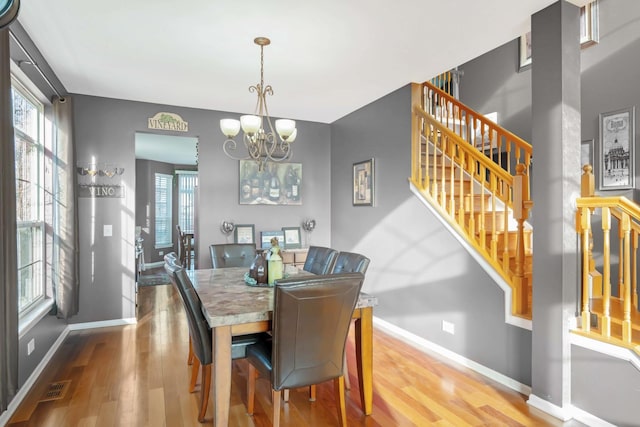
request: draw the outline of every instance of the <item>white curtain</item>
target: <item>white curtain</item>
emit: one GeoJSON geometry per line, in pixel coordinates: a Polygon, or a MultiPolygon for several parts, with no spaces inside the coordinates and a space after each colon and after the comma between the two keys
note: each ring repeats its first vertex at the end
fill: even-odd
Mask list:
{"type": "Polygon", "coordinates": [[[67,97],[54,100],[54,117],[56,129],[56,162],[54,175],[56,180],[54,214],[58,221],[57,231],[54,238],[54,264],[53,281],[56,297],[57,317],[66,319],[78,313],[79,305],[78,227],[76,195],[77,181],[74,138],[73,137],[73,106],[71,97],[67,97]]]}
{"type": "Polygon", "coordinates": [[[0,207],[0,275],[0,413],[5,411],[10,401],[14,397],[18,387],[18,326],[17,265],[16,216],[16,192],[13,117],[12,113],[9,45],[9,29],[0,29],[0,207]]]}

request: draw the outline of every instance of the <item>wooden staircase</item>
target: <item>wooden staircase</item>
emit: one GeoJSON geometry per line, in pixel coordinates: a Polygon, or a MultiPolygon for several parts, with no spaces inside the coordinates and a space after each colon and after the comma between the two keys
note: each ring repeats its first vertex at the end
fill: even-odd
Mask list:
{"type": "Polygon", "coordinates": [[[511,311],[513,315],[531,320],[532,246],[532,229],[526,222],[530,207],[528,170],[531,158],[530,145],[476,113],[430,83],[413,84],[412,101],[413,105],[412,170],[411,181],[421,195],[486,261],[508,285],[511,291],[511,311]],[[517,171],[512,176],[511,169],[517,171]]]}
{"type": "Polygon", "coordinates": [[[638,296],[638,266],[640,239],[640,206],[624,197],[599,197],[595,195],[594,178],[591,165],[585,165],[581,188],[581,197],[577,200],[576,229],[581,241],[580,255],[582,271],[581,306],[581,315],[579,325],[573,332],[587,337],[632,350],[640,356],[640,316],[638,296]],[[598,210],[597,221],[593,221],[595,211],[598,210]]]}

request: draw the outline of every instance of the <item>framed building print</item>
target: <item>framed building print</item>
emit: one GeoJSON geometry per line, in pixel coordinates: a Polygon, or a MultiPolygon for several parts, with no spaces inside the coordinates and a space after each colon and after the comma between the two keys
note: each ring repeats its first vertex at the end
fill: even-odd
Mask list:
{"type": "Polygon", "coordinates": [[[599,190],[610,190],[629,189],[634,187],[634,155],[635,121],[635,107],[599,114],[599,190]]]}

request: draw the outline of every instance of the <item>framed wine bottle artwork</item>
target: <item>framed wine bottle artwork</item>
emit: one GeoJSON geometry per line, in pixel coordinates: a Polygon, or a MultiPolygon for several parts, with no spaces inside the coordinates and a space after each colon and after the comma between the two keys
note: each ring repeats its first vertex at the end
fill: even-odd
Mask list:
{"type": "Polygon", "coordinates": [[[244,205],[302,205],[302,163],[287,163],[265,162],[261,171],[257,162],[252,160],[239,160],[239,204],[244,205]]]}
{"type": "Polygon", "coordinates": [[[374,206],[374,158],[368,160],[353,164],[353,206],[374,206]]]}

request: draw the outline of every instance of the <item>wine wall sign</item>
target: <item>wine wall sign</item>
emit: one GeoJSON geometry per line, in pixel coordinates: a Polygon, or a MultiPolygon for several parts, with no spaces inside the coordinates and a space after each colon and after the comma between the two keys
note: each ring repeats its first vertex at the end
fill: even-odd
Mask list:
{"type": "Polygon", "coordinates": [[[76,170],[78,175],[78,197],[93,198],[124,198],[124,187],[121,183],[121,177],[124,172],[124,168],[106,163],[101,164],[91,163],[82,164],[78,163],[76,170]]]}
{"type": "Polygon", "coordinates": [[[302,205],[302,163],[294,163],[266,162],[263,171],[259,171],[258,162],[251,160],[239,160],[239,203],[250,205],[260,204],[269,205],[302,205]]]}

